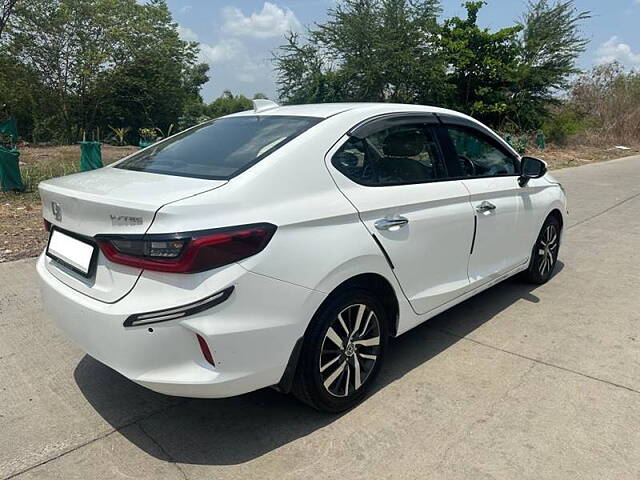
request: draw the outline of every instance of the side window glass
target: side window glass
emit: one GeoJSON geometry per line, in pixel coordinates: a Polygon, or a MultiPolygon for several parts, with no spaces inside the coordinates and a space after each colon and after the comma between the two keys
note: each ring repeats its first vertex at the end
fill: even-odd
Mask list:
{"type": "Polygon", "coordinates": [[[352,137],[335,153],[332,159],[332,163],[336,169],[355,182],[365,185],[376,185],[377,181],[369,158],[366,151],[365,141],[352,137]]]}
{"type": "Polygon", "coordinates": [[[496,147],[481,135],[476,133],[471,130],[455,127],[447,127],[449,135],[454,145],[464,175],[468,177],[481,177],[511,175],[515,175],[517,171],[514,159],[496,147]]]}
{"type": "Polygon", "coordinates": [[[332,163],[339,171],[352,180],[363,185],[380,186],[422,183],[445,177],[444,165],[432,129],[423,125],[399,125],[375,133],[364,139],[350,138],[332,158],[332,163]]]}

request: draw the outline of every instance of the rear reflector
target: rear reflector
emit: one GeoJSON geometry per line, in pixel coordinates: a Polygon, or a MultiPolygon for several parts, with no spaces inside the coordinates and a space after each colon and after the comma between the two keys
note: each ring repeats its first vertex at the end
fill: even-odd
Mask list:
{"type": "Polygon", "coordinates": [[[200,348],[205,359],[208,363],[215,367],[215,365],[213,357],[208,345],[204,338],[198,334],[196,334],[197,339],[199,343],[200,348]]]}
{"type": "Polygon", "coordinates": [[[245,259],[262,251],[267,245],[276,231],[276,226],[268,223],[254,224],[202,231],[168,234],[154,234],[139,236],[119,235],[121,236],[99,235],[96,239],[104,255],[112,262],[149,270],[177,273],[194,273],[212,269],[245,259]]]}
{"type": "Polygon", "coordinates": [[[151,312],[142,313],[131,315],[126,319],[123,325],[125,327],[134,327],[174,320],[196,314],[220,304],[227,300],[233,291],[235,286],[230,286],[225,289],[215,294],[193,303],[177,307],[159,310],[151,312]]]}

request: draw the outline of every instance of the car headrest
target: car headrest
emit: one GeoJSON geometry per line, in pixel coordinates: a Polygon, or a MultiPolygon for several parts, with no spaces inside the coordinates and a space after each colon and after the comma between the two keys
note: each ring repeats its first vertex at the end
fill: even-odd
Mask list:
{"type": "Polygon", "coordinates": [[[387,136],[383,144],[383,151],[385,155],[397,157],[409,157],[417,155],[423,152],[425,148],[425,140],[424,136],[421,132],[414,130],[408,130],[391,133],[387,136]]]}

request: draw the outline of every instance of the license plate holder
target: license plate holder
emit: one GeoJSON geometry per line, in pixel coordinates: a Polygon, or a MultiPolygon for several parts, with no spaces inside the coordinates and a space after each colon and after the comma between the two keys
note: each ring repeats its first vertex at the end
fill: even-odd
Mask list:
{"type": "Polygon", "coordinates": [[[53,260],[67,268],[87,278],[91,277],[95,268],[98,250],[96,245],[78,236],[65,231],[52,227],[46,251],[46,255],[53,260]]]}

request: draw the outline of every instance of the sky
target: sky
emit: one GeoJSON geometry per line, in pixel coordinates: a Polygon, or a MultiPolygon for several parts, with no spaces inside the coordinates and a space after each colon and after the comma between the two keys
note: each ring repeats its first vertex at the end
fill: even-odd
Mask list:
{"type": "MultiPolygon", "coordinates": [[[[209,64],[211,80],[203,87],[202,96],[209,103],[227,89],[236,94],[243,94],[251,98],[258,91],[273,99],[277,98],[275,80],[270,53],[283,43],[284,34],[290,30],[304,32],[306,27],[327,19],[327,9],[335,5],[336,0],[169,0],[169,5],[183,39],[197,41],[201,44],[200,60],[209,64]]],[[[640,0],[574,0],[578,9],[591,11],[593,17],[583,23],[583,33],[590,41],[588,48],[581,56],[578,63],[580,67],[586,69],[598,64],[616,60],[629,69],[640,67],[640,0]]],[[[479,24],[492,30],[512,25],[520,18],[528,0],[487,0],[489,4],[480,11],[479,24]]],[[[442,0],[443,18],[466,15],[461,0],[442,0]]]]}

